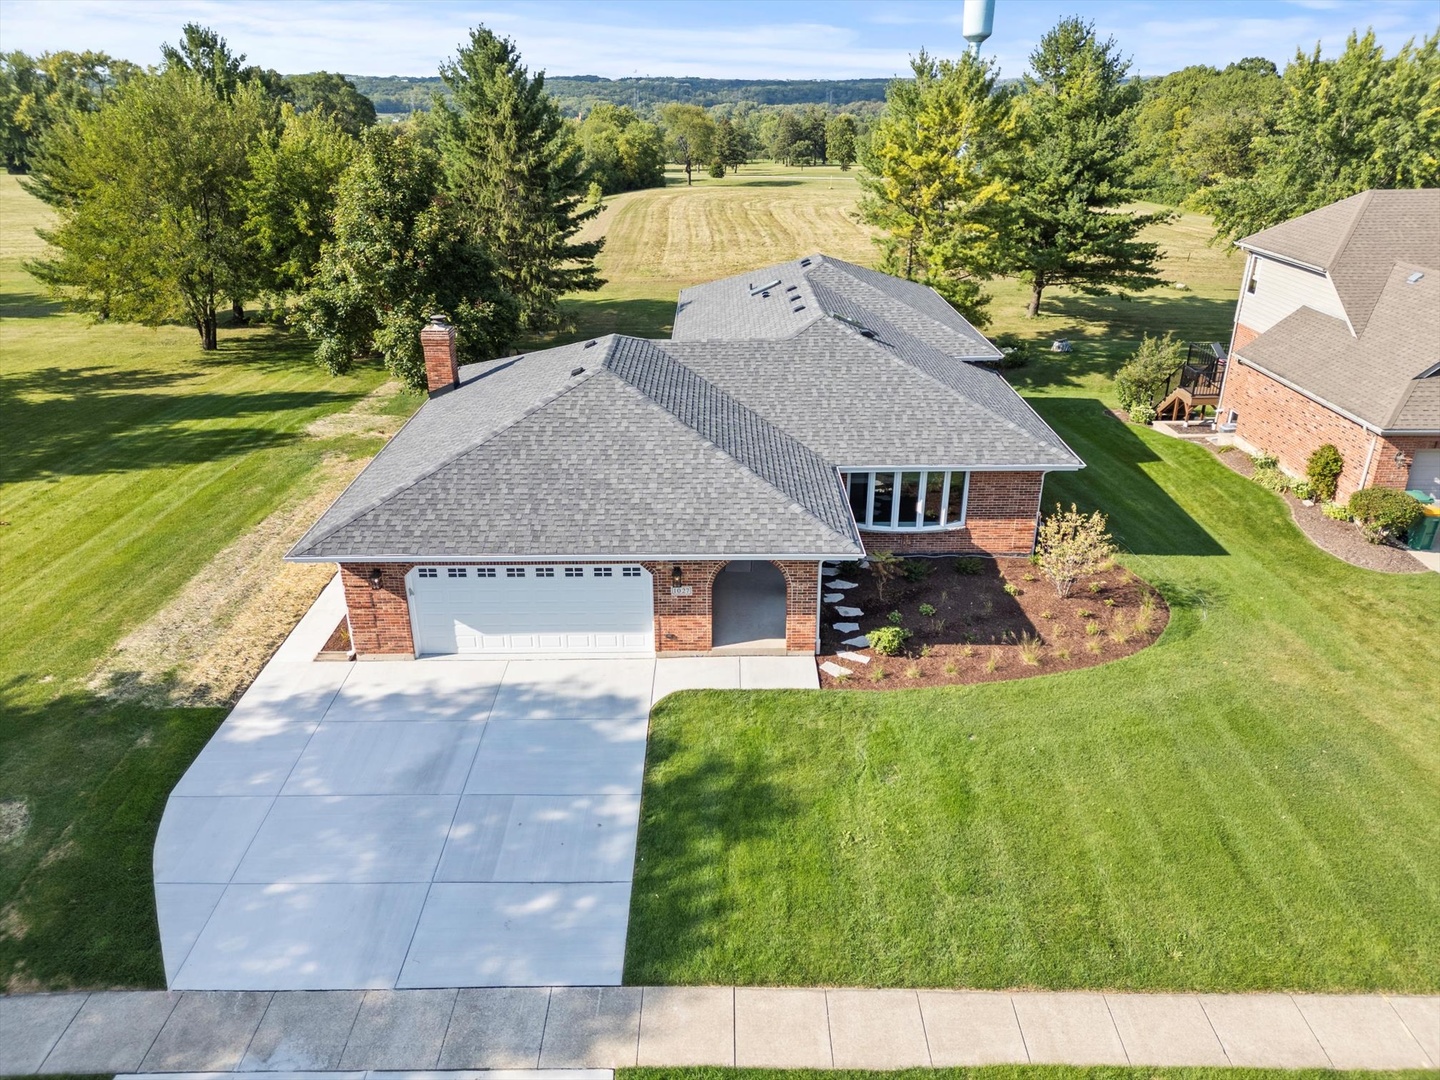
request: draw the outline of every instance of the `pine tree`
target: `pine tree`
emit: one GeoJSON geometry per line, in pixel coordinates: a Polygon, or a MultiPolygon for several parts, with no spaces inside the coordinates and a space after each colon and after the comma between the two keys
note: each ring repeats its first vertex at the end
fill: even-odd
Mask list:
{"type": "Polygon", "coordinates": [[[968,53],[957,61],[935,60],[922,51],[912,62],[915,79],[897,80],[888,88],[886,108],[875,127],[864,157],[866,171],[858,178],[866,193],[861,203],[862,219],[883,229],[881,269],[931,286],[978,326],[989,322],[984,310],[989,300],[980,284],[1002,266],[1004,210],[1011,197],[1010,185],[1000,168],[1012,129],[1008,99],[996,91],[994,66],[968,53]]]}
{"type": "Polygon", "coordinates": [[[449,192],[477,240],[494,252],[502,284],[519,305],[521,326],[531,331],[558,324],[558,299],[568,292],[597,290],[603,283],[594,262],[604,240],[576,241],[576,234],[601,208],[587,203],[588,178],[575,134],[545,90],[543,72],[531,77],[512,42],[483,27],[474,30],[454,61],[443,66],[440,74],[451,94],[451,100],[435,99],[435,123],[449,192]]]}
{"type": "Polygon", "coordinates": [[[1130,64],[1120,58],[1114,40],[1099,41],[1091,23],[1068,17],[1045,35],[1032,55],[1017,104],[1020,142],[1009,171],[1015,187],[1007,236],[1007,270],[1031,285],[1028,314],[1037,316],[1044,289],[1064,285],[1089,294],[1102,294],[1114,287],[1144,289],[1161,283],[1157,274],[1158,246],[1136,239],[1147,226],[1170,219],[1170,213],[1131,214],[1119,209],[1134,197],[1131,122],[1139,98],[1138,86],[1125,80],[1130,64]]]}

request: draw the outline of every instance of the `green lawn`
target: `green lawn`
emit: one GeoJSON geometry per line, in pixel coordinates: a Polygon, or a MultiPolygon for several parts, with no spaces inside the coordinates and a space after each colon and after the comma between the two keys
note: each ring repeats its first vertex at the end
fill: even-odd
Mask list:
{"type": "Polygon", "coordinates": [[[33,233],[44,211],[11,176],[0,181],[0,561],[0,802],[24,802],[29,827],[0,846],[0,987],[162,984],[150,879],[150,850],[165,796],[223,716],[220,710],[153,709],[105,702],[85,688],[95,664],[122,635],[152,614],[221,548],[267,515],[304,481],[327,452],[373,453],[376,445],[308,437],[304,428],[318,417],[345,408],[381,382],[378,370],[335,380],[314,366],[304,344],[262,330],[222,331],[219,354],[202,355],[192,330],[99,325],[60,312],[19,265],[40,250],[33,233]]]}
{"type": "Polygon", "coordinates": [[[1134,570],[1158,586],[1174,613],[1158,644],[1123,661],[1069,674],[938,691],[680,694],[653,713],[625,975],[627,982],[1164,989],[1440,990],[1440,721],[1434,703],[1440,659],[1440,579],[1433,575],[1384,576],[1342,565],[1301,537],[1278,498],[1228,470],[1204,449],[1121,424],[1091,398],[1038,398],[1035,404],[1091,466],[1052,485],[1046,496],[1104,508],[1134,570]]]}

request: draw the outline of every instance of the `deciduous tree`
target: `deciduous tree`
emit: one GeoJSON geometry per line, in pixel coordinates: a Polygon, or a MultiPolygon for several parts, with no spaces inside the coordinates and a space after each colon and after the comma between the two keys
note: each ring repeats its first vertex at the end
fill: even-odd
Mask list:
{"type": "Polygon", "coordinates": [[[530,76],[512,42],[480,26],[441,73],[452,99],[436,99],[434,117],[449,193],[475,234],[474,239],[492,251],[504,289],[518,302],[521,327],[536,331],[558,323],[558,300],[564,293],[596,290],[603,284],[594,261],[604,241],[577,241],[576,234],[600,209],[586,201],[589,183],[576,135],[545,91],[543,72],[530,76]]]}
{"type": "Polygon", "coordinates": [[[518,329],[518,307],[504,289],[496,263],[455,201],[446,194],[441,158],[411,134],[375,127],[364,134],[357,156],[341,177],[336,204],[334,239],[325,244],[318,270],[301,303],[301,326],[318,342],[317,359],[334,373],[348,372],[359,356],[380,352],[388,369],[413,388],[424,389],[427,379],[418,335],[430,314],[443,311],[457,327],[457,349],[466,360],[485,360],[501,353],[518,329]]]}
{"type": "Polygon", "coordinates": [[[106,317],[154,326],[181,317],[195,327],[205,350],[217,348],[217,303],[248,294],[255,284],[255,264],[246,240],[244,187],[250,175],[249,154],[265,133],[270,104],[256,84],[241,85],[227,100],[210,80],[188,71],[173,69],[159,76],[134,77],[113,93],[101,109],[53,127],[43,140],[31,188],[58,208],[58,223],[42,234],[55,252],[31,265],[32,272],[78,308],[106,317]]]}
{"type": "Polygon", "coordinates": [[[855,118],[848,114],[840,114],[833,118],[827,126],[827,151],[829,159],[839,166],[843,171],[847,171],[857,160],[857,126],[855,118]]]}
{"type": "Polygon", "coordinates": [[[42,136],[55,124],[77,113],[94,112],[118,85],[142,71],[136,64],[112,58],[102,52],[54,52],[33,58],[20,51],[0,54],[0,154],[7,172],[27,172],[30,158],[37,152],[42,136]]]}
{"type": "Polygon", "coordinates": [[[296,111],[301,113],[316,112],[333,118],[339,127],[348,134],[357,136],[366,128],[376,124],[376,111],[370,99],[359,92],[353,83],[342,75],[321,71],[314,73],[290,76],[288,82],[296,111]]]}
{"type": "Polygon", "coordinates": [[[685,169],[687,185],[692,183],[693,168],[707,166],[715,157],[716,126],[704,109],[697,105],[671,104],[662,108],[661,117],[669,159],[685,169]]]}
{"type": "Polygon", "coordinates": [[[1037,315],[1045,289],[1064,285],[1092,295],[1118,288],[1144,289],[1158,284],[1158,245],[1137,239],[1147,226],[1169,219],[1168,213],[1140,214],[1121,209],[1134,197],[1131,121],[1140,90],[1126,79],[1130,64],[1121,58],[1113,38],[1101,42],[1090,23],[1067,17],[1044,36],[1032,55],[1017,104],[1020,144],[1009,169],[1014,188],[1007,238],[1007,270],[1030,284],[1029,315],[1037,315]]]}

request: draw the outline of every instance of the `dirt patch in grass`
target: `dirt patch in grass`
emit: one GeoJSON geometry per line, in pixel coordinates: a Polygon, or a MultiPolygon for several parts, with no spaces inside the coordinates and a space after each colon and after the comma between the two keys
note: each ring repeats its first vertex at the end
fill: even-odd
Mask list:
{"type": "Polygon", "coordinates": [[[1080,579],[1064,599],[1027,559],[958,559],[950,557],[906,559],[914,580],[903,577],[884,583],[883,598],[873,571],[850,563],[840,568],[838,580],[856,582],[842,600],[824,604],[820,662],[833,662],[853,670],[853,675],[838,678],[821,670],[822,687],[854,689],[894,689],[1000,681],[1094,666],[1137,652],[1157,639],[1170,617],[1165,603],[1150,586],[1120,566],[1080,579]],[[851,649],[842,640],[893,623],[912,632],[901,655],[884,657],[871,648],[851,649]],[[848,619],[836,612],[837,605],[861,609],[865,614],[848,619]],[[839,658],[845,650],[870,658],[868,663],[839,658]],[[860,630],[836,631],[836,623],[859,623],[860,630]]]}
{"type": "Polygon", "coordinates": [[[30,817],[28,806],[23,799],[0,800],[0,844],[20,838],[29,827],[30,817]]]}
{"type": "Polygon", "coordinates": [[[388,380],[346,410],[325,415],[308,425],[305,434],[318,438],[330,438],[347,435],[369,437],[389,438],[402,426],[409,414],[398,415],[388,410],[395,397],[404,388],[398,380],[388,380]]]}
{"type": "MultiPolygon", "coordinates": [[[[1385,573],[1406,574],[1427,572],[1427,568],[1403,549],[1384,544],[1371,544],[1353,522],[1339,521],[1326,517],[1318,504],[1307,505],[1286,491],[1280,496],[1288,507],[1297,527],[1313,544],[1329,554],[1354,566],[1385,573]]],[[[1233,471],[1247,477],[1254,473],[1254,463],[1251,457],[1235,448],[1226,449],[1209,442],[1202,442],[1233,471]]]]}
{"type": "Polygon", "coordinates": [[[121,640],[92,677],[91,688],[110,697],[156,705],[223,706],[234,703],[336,572],[332,565],[283,563],[283,556],[362,468],[366,462],[337,456],[328,457],[291,500],[223,550],[154,617],[121,640]]]}

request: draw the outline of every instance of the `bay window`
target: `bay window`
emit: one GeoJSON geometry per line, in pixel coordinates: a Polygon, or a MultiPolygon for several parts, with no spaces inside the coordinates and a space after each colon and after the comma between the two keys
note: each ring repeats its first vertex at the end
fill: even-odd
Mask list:
{"type": "Polygon", "coordinates": [[[910,531],[959,527],[964,524],[969,472],[944,470],[875,470],[844,472],[842,478],[855,520],[863,529],[910,531]]]}

